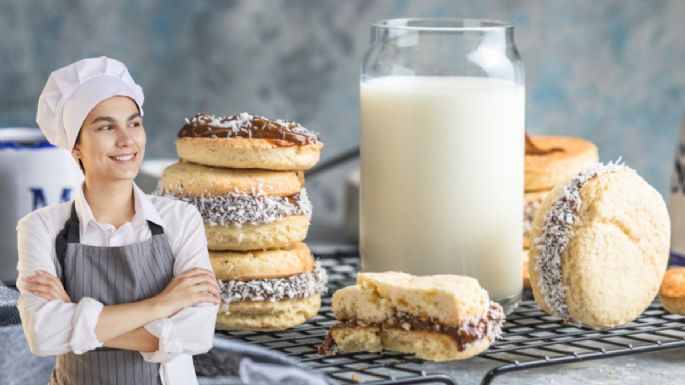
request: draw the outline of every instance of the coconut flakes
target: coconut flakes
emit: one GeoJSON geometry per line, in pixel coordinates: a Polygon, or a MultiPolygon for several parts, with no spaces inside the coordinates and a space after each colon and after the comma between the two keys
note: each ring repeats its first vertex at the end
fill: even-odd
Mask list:
{"type": "MultiPolygon", "coordinates": [[[[298,274],[283,278],[269,279],[262,279],[245,281],[229,280],[220,280],[221,296],[223,303],[229,305],[233,302],[244,301],[277,301],[304,298],[311,296],[317,293],[326,293],[328,279],[326,271],[321,265],[320,261],[316,261],[312,272],[298,274]]],[[[227,307],[223,306],[226,313],[227,307]]]]}

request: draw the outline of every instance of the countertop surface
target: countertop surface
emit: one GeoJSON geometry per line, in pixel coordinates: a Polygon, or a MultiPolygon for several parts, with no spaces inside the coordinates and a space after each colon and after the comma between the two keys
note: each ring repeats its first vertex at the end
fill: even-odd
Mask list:
{"type": "MultiPolygon", "coordinates": [[[[685,348],[649,353],[644,353],[628,356],[588,361],[506,373],[496,377],[491,384],[508,384],[512,385],[535,384],[600,384],[604,385],[613,384],[685,384],[685,348]]],[[[488,371],[497,366],[496,362],[478,357],[463,361],[437,364],[426,364],[424,369],[428,372],[439,371],[446,372],[460,385],[475,385],[480,384],[483,377],[488,371]]]]}

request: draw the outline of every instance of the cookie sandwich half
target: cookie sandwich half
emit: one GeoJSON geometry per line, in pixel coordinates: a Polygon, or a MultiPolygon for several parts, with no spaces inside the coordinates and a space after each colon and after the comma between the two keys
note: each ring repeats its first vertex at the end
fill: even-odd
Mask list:
{"type": "Polygon", "coordinates": [[[413,353],[419,358],[435,361],[455,360],[469,358],[486,350],[500,335],[505,316],[500,305],[490,300],[487,291],[481,288],[477,280],[469,277],[453,275],[414,276],[396,272],[358,273],[357,284],[336,291],[332,299],[333,311],[338,322],[332,326],[324,343],[319,349],[320,354],[331,354],[337,351],[349,352],[390,350],[413,353]]]}

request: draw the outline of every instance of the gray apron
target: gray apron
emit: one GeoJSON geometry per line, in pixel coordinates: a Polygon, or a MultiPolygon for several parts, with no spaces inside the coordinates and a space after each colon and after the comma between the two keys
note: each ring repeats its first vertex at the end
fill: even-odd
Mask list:
{"type": "MultiPolygon", "coordinates": [[[[80,244],[79,227],[79,219],[72,205],[71,215],[56,240],[56,248],[58,264],[58,274],[72,302],[77,303],[84,297],[90,297],[106,305],[110,305],[140,301],[160,293],[173,278],[173,266],[174,258],[166,236],[162,227],[152,222],[146,221],[152,234],[151,238],[141,242],[117,247],[103,247],[80,244]]],[[[56,363],[50,381],[50,385],[131,384],[161,384],[159,373],[159,364],[144,361],[140,352],[102,347],[79,355],[70,352],[56,356],[56,363]]]]}

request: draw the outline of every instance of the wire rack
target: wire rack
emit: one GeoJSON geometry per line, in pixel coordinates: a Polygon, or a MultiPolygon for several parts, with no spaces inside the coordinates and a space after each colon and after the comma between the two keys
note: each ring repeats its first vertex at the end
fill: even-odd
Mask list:
{"type": "MultiPolygon", "coordinates": [[[[480,356],[496,362],[496,367],[484,374],[481,384],[488,385],[498,376],[510,372],[547,366],[647,352],[685,347],[685,317],[666,313],[657,302],[652,304],[641,317],[628,325],[604,330],[595,330],[565,325],[560,319],[544,313],[530,297],[528,292],[528,298],[508,317],[503,329],[503,336],[480,356]]],[[[359,261],[357,251],[338,251],[332,253],[316,254],[329,274],[329,293],[322,298],[322,308],[318,315],[305,324],[293,329],[277,332],[252,332],[244,331],[222,332],[230,338],[277,350],[298,359],[314,368],[324,372],[335,381],[341,384],[364,383],[376,385],[399,384],[457,384],[447,373],[428,373],[422,369],[423,361],[409,354],[393,352],[373,353],[342,353],[332,356],[319,356],[316,351],[326,335],[329,327],[336,322],[331,310],[331,294],[340,288],[354,283],[359,261]]]]}

